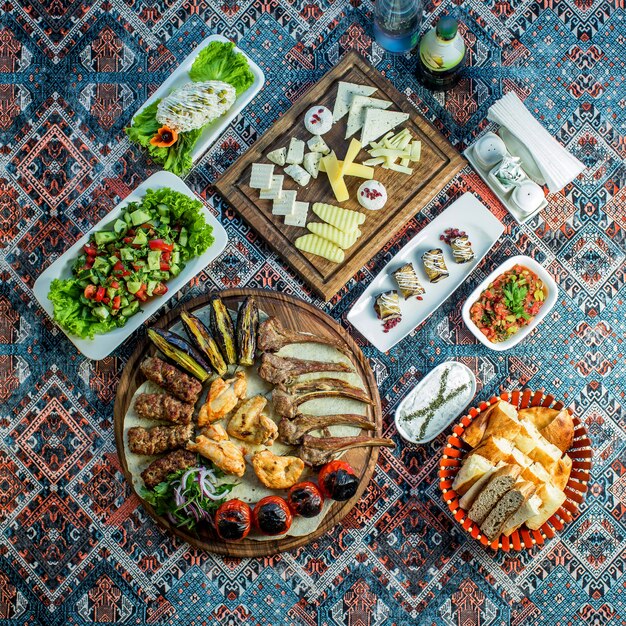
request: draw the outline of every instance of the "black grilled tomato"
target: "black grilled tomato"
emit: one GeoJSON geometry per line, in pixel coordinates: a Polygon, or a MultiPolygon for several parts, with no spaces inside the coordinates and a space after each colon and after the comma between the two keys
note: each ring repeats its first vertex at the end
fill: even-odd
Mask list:
{"type": "Polygon", "coordinates": [[[241,540],[247,536],[251,528],[251,523],[252,513],[249,505],[238,499],[232,499],[220,505],[215,514],[215,525],[218,536],[224,540],[237,541],[241,540]]]}
{"type": "Polygon", "coordinates": [[[317,516],[322,510],[324,499],[322,494],[317,486],[312,482],[302,482],[294,485],[290,488],[287,498],[288,505],[292,513],[307,518],[311,518],[317,516]]]}
{"type": "Polygon", "coordinates": [[[285,500],[278,496],[268,496],[261,499],[255,506],[252,513],[253,520],[256,527],[260,532],[271,536],[285,534],[289,529],[292,522],[292,514],[285,500]]]}
{"type": "Polygon", "coordinates": [[[328,463],[321,468],[318,477],[318,481],[321,492],[326,497],[338,501],[347,501],[355,495],[359,484],[359,479],[351,466],[345,461],[335,460],[328,463]]]}

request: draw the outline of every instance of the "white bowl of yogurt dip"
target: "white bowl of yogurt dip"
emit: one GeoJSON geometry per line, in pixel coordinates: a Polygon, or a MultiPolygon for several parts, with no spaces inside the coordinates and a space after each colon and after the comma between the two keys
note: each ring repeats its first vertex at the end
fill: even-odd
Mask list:
{"type": "Polygon", "coordinates": [[[472,371],[464,364],[454,361],[448,361],[439,365],[426,375],[409,393],[397,407],[394,418],[397,430],[404,439],[412,443],[421,444],[431,441],[447,428],[460,415],[473,399],[476,391],[476,378],[472,371]]]}

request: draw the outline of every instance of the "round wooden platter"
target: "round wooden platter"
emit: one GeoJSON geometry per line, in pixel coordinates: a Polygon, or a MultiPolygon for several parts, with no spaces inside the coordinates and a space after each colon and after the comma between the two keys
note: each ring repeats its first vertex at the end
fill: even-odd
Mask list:
{"type": "MultiPolygon", "coordinates": [[[[368,416],[376,425],[376,431],[362,433],[380,437],[382,426],[382,417],[379,394],[374,376],[368,362],[357,345],[346,331],[330,317],[310,304],[288,295],[270,291],[251,289],[233,289],[201,296],[171,311],[155,323],[153,327],[168,328],[178,321],[181,310],[192,311],[205,307],[212,297],[220,296],[230,310],[236,310],[245,296],[254,295],[260,310],[270,316],[276,316],[286,328],[339,339],[348,346],[352,354],[355,367],[373,404],[368,409],[368,416]]],[[[360,484],[355,497],[346,502],[334,502],[316,531],[306,536],[288,536],[274,540],[260,541],[247,538],[240,542],[226,542],[208,534],[199,536],[177,528],[164,518],[157,515],[152,507],[142,499],[143,505],[151,517],[163,528],[197,548],[233,557],[262,557],[303,546],[329,531],[345,517],[364,493],[375,470],[378,457],[378,448],[356,448],[346,452],[341,458],[350,463],[360,478],[360,484]]],[[[145,335],[124,368],[117,390],[114,408],[114,425],[117,450],[123,472],[129,484],[133,484],[126,460],[123,438],[125,416],[134,393],[145,380],[139,369],[140,361],[157,351],[145,335]]]]}

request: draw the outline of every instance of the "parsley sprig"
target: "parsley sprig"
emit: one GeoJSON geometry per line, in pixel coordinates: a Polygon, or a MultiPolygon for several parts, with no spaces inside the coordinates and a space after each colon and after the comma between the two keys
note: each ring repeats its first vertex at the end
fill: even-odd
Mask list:
{"type": "Polygon", "coordinates": [[[512,276],[507,284],[502,289],[504,296],[505,304],[509,311],[518,318],[522,318],[526,320],[530,318],[529,314],[525,312],[524,305],[528,292],[528,288],[524,286],[525,280],[518,280],[517,276],[512,276]]]}

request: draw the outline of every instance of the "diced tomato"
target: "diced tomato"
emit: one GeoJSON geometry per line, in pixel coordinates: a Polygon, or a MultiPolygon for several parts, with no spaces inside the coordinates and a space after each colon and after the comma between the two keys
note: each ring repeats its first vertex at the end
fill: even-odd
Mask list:
{"type": "Polygon", "coordinates": [[[121,296],[117,295],[116,297],[115,295],[112,301],[112,308],[115,309],[119,309],[120,307],[121,300],[121,296]]]}
{"type": "Polygon", "coordinates": [[[141,265],[134,263],[132,263],[132,266],[135,271],[139,271],[142,267],[141,265]]]}
{"type": "Polygon", "coordinates": [[[102,301],[103,303],[108,305],[110,302],[110,298],[108,297],[104,297],[102,301]]]}
{"type": "Polygon", "coordinates": [[[132,274],[132,272],[128,270],[124,270],[121,275],[124,277],[128,276],[132,274]]]}
{"type": "Polygon", "coordinates": [[[168,287],[162,282],[157,285],[153,291],[153,295],[162,295],[168,292],[168,287]]]}
{"type": "Polygon", "coordinates": [[[120,251],[118,250],[116,250],[114,251],[112,256],[114,256],[119,259],[120,257],[120,251]]]}
{"type": "Polygon", "coordinates": [[[83,248],[85,252],[88,256],[95,257],[97,254],[97,249],[89,244],[85,244],[83,248]]]}
{"type": "Polygon", "coordinates": [[[124,270],[124,266],[122,262],[121,261],[117,261],[113,267],[114,272],[115,271],[122,271],[124,270]]]}
{"type": "Polygon", "coordinates": [[[87,269],[91,269],[95,261],[95,257],[89,256],[87,256],[86,259],[85,268],[87,269]]]}
{"type": "Polygon", "coordinates": [[[119,287],[119,282],[115,280],[111,281],[111,287],[114,289],[118,289],[119,287]]]}
{"type": "Polygon", "coordinates": [[[135,238],[131,236],[127,236],[123,238],[124,243],[129,244],[131,244],[134,239],[135,238]]]}
{"type": "Polygon", "coordinates": [[[161,256],[161,259],[166,262],[169,262],[171,258],[171,252],[169,251],[164,251],[161,256]]]}
{"type": "Polygon", "coordinates": [[[90,284],[85,287],[84,292],[84,297],[88,299],[93,299],[96,293],[97,287],[94,285],[90,284]]]}
{"type": "Polygon", "coordinates": [[[149,246],[151,250],[159,250],[172,252],[173,248],[173,244],[169,244],[162,239],[154,239],[149,242],[149,246]]]}
{"type": "Polygon", "coordinates": [[[168,271],[170,270],[170,266],[169,264],[162,261],[160,263],[160,270],[163,271],[168,271]]]}
{"type": "Polygon", "coordinates": [[[99,286],[96,291],[94,299],[97,302],[102,302],[105,296],[106,291],[104,287],[103,286],[99,286]]]}
{"type": "Polygon", "coordinates": [[[145,302],[147,298],[146,292],[147,286],[145,283],[142,283],[141,288],[134,294],[136,298],[140,300],[145,302]]]}

